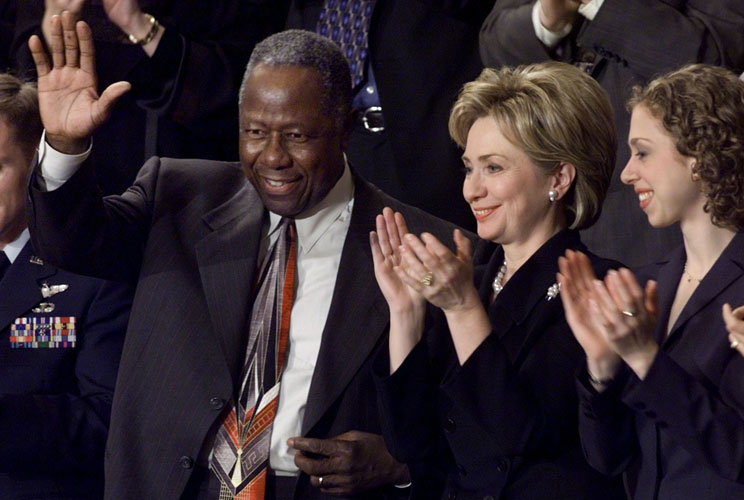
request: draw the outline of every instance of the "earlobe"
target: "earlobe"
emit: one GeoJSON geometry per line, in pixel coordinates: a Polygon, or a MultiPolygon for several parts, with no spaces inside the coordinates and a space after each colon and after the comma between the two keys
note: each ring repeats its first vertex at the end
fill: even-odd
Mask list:
{"type": "Polygon", "coordinates": [[[556,168],[553,174],[553,183],[550,190],[556,192],[556,199],[561,199],[570,188],[576,176],[576,169],[572,164],[565,162],[561,162],[556,168]]]}

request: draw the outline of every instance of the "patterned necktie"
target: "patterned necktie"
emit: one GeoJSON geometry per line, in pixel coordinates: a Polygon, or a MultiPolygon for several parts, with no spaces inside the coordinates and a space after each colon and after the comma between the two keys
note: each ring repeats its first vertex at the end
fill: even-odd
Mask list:
{"type": "Polygon", "coordinates": [[[4,251],[0,250],[0,278],[1,280],[7,270],[11,265],[11,264],[7,256],[4,251]]]}
{"type": "Polygon", "coordinates": [[[373,7],[373,0],[326,0],[320,13],[316,28],[316,33],[331,39],[340,47],[350,66],[353,87],[357,87],[364,79],[364,73],[368,52],[368,36],[370,20],[373,7]]]}
{"type": "Polygon", "coordinates": [[[294,221],[285,218],[280,222],[278,238],[269,250],[261,266],[251,317],[246,359],[242,374],[238,400],[224,419],[215,439],[211,467],[221,482],[220,500],[262,500],[264,497],[269,456],[271,429],[277,407],[281,374],[287,347],[290,317],[293,299],[297,249],[294,221]]]}

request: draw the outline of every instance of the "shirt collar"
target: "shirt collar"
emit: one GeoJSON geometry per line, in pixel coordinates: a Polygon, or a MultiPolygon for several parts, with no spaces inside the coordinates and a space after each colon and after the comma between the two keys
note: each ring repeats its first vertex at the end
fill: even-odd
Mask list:
{"type": "Polygon", "coordinates": [[[2,250],[4,251],[10,262],[12,264],[21,252],[30,238],[30,233],[27,227],[15,240],[7,244],[2,250]]]}
{"type": "MultiPolygon", "coordinates": [[[[354,192],[354,184],[350,169],[347,162],[341,177],[323,200],[313,207],[307,210],[295,218],[295,223],[299,248],[302,253],[308,253],[332,224],[337,220],[344,217],[350,217],[354,192]]],[[[270,236],[277,228],[282,216],[269,211],[270,221],[268,235],[270,236]]]]}

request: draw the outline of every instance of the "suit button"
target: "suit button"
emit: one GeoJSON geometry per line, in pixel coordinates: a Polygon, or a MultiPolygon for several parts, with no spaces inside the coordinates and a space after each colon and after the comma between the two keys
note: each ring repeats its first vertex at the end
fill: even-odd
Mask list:
{"type": "Polygon", "coordinates": [[[487,495],[483,497],[483,500],[494,500],[494,497],[490,495],[487,495]]]}
{"type": "Polygon", "coordinates": [[[223,399],[216,397],[214,397],[210,399],[209,404],[212,409],[217,411],[222,409],[223,408],[225,403],[223,399]]]}
{"type": "Polygon", "coordinates": [[[458,473],[462,476],[466,476],[467,474],[467,472],[465,468],[461,464],[457,464],[456,467],[458,471],[458,473]]]}
{"type": "Polygon", "coordinates": [[[444,423],[444,428],[445,432],[450,433],[454,433],[456,429],[456,425],[455,421],[451,418],[447,418],[445,422],[444,423]]]}
{"type": "Polygon", "coordinates": [[[182,456],[179,460],[181,467],[185,469],[189,469],[193,468],[194,464],[194,459],[189,456],[182,456]]]}
{"type": "Polygon", "coordinates": [[[497,471],[503,473],[507,471],[509,467],[509,464],[507,460],[503,459],[501,459],[497,464],[497,471]]]}

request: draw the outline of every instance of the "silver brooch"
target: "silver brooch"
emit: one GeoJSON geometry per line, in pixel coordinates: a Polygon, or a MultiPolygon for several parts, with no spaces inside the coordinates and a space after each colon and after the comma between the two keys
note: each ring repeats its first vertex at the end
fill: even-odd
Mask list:
{"type": "Polygon", "coordinates": [[[54,304],[50,302],[42,302],[32,309],[33,312],[38,313],[49,313],[53,312],[55,308],[55,304],[54,304]]]}
{"type": "Polygon", "coordinates": [[[557,297],[560,292],[560,284],[558,283],[554,283],[554,284],[549,287],[548,286],[546,297],[548,301],[549,301],[557,297]]]}
{"type": "Polygon", "coordinates": [[[40,289],[42,294],[42,297],[46,299],[52,296],[65,291],[68,289],[69,285],[65,284],[55,285],[49,285],[46,282],[41,285],[40,289]]]}

